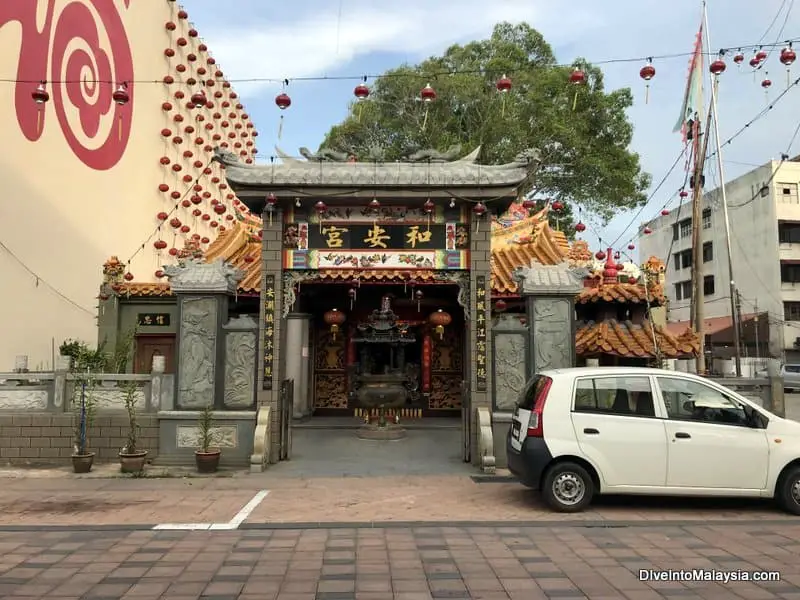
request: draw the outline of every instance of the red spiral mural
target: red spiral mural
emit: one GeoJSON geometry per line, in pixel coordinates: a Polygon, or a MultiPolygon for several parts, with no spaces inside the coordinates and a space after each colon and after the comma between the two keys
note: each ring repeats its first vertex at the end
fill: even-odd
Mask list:
{"type": "MultiPolygon", "coordinates": [[[[0,28],[10,23],[18,23],[22,32],[15,91],[15,111],[20,130],[29,141],[39,140],[46,124],[44,109],[31,100],[31,91],[39,80],[55,81],[49,87],[56,116],[65,139],[75,156],[91,169],[108,170],[117,164],[125,153],[131,132],[131,116],[134,103],[134,86],[127,87],[131,100],[124,106],[113,103],[112,94],[117,85],[134,79],[133,59],[130,44],[115,0],[70,0],[55,14],[56,0],[0,1],[0,28]],[[37,12],[41,2],[46,2],[41,32],[37,25],[37,12]],[[101,40],[105,37],[110,48],[110,54],[101,45],[101,40]]],[[[122,0],[126,9],[131,0],[122,0]]]]}

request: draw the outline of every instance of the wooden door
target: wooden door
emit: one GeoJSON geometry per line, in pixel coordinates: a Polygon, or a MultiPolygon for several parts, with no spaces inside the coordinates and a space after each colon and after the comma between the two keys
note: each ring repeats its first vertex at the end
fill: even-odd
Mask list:
{"type": "Polygon", "coordinates": [[[134,372],[138,374],[147,374],[151,372],[152,361],[154,356],[166,356],[166,364],[165,373],[170,374],[174,373],[175,335],[167,335],[165,336],[137,336],[136,341],[134,372]]]}

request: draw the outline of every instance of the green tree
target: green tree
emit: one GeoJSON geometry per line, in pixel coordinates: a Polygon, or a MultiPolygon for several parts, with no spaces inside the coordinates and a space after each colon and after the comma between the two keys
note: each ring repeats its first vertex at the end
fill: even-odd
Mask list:
{"type": "Polygon", "coordinates": [[[426,148],[446,149],[460,143],[465,153],[481,145],[480,163],[495,164],[511,161],[522,150],[533,147],[542,151],[543,165],[527,191],[541,198],[548,197],[566,204],[562,220],[563,229],[570,234],[576,207],[593,213],[605,220],[620,210],[641,206],[651,178],[641,170],[638,154],[628,151],[634,130],[624,111],[633,104],[629,88],[605,92],[602,71],[581,60],[576,62],[586,74],[585,85],[573,86],[569,80],[572,68],[557,65],[553,52],[540,33],[526,24],[498,23],[489,39],[450,47],[442,56],[430,58],[415,66],[405,65],[389,71],[375,81],[368,100],[353,104],[349,116],[329,131],[321,147],[347,152],[367,161],[373,148],[383,149],[385,160],[396,160],[408,152],[426,148]],[[438,95],[435,101],[426,105],[418,100],[420,89],[429,81],[438,95]],[[506,73],[514,85],[508,94],[500,94],[494,85],[506,73]]]}

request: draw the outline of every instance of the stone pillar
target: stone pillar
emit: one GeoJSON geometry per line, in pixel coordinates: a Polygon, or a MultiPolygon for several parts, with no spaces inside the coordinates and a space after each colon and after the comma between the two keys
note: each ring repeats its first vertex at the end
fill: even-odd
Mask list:
{"type": "Polygon", "coordinates": [[[308,415],[309,411],[308,386],[309,362],[308,335],[311,315],[300,313],[288,313],[286,324],[286,347],[295,349],[285,354],[286,378],[294,380],[294,396],[292,400],[293,418],[298,419],[308,415]]]}
{"type": "Polygon", "coordinates": [[[583,273],[570,267],[566,262],[554,266],[535,265],[517,270],[514,275],[520,294],[525,298],[529,336],[530,359],[528,373],[535,373],[545,369],[566,368],[575,366],[575,297],[583,288],[583,273]]]}
{"type": "Polygon", "coordinates": [[[170,280],[171,289],[177,295],[179,314],[176,383],[176,409],[198,409],[210,404],[216,408],[224,408],[224,346],[222,336],[222,325],[227,321],[229,296],[234,294],[242,277],[242,272],[220,260],[210,263],[197,259],[191,259],[179,265],[166,267],[165,271],[170,280]]]}
{"type": "Polygon", "coordinates": [[[491,411],[490,391],[492,387],[492,375],[490,365],[492,364],[490,304],[491,290],[491,273],[490,269],[491,249],[491,223],[487,217],[477,217],[472,212],[471,216],[470,247],[470,273],[469,318],[466,324],[469,342],[470,355],[464,357],[468,364],[472,365],[469,375],[470,408],[469,412],[471,439],[471,462],[476,465],[481,464],[478,449],[478,433],[479,429],[476,410],[482,408],[491,411]],[[479,222],[477,232],[473,221],[477,218],[479,222]]]}
{"type": "Polygon", "coordinates": [[[257,393],[257,406],[270,406],[270,447],[266,450],[269,455],[269,463],[275,463],[279,461],[280,438],[280,412],[281,384],[285,370],[285,360],[283,355],[284,339],[284,302],[285,288],[283,280],[282,264],[283,210],[273,210],[271,220],[267,212],[262,214],[263,225],[262,236],[262,268],[261,301],[259,325],[259,347],[257,393]],[[272,367],[271,375],[265,379],[265,357],[268,353],[272,356],[272,367]],[[272,309],[268,311],[266,307],[268,302],[272,302],[272,309]],[[268,342],[272,343],[272,352],[266,347],[268,342]],[[268,297],[267,291],[272,293],[272,297],[268,297]],[[268,316],[272,320],[267,322],[268,316]]]}

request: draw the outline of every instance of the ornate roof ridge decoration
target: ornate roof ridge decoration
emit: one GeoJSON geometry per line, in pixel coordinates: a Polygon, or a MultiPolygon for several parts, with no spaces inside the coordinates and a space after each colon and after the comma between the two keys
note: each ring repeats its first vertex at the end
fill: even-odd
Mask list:
{"type": "Polygon", "coordinates": [[[235,294],[243,276],[243,272],[222,260],[218,259],[212,262],[206,262],[201,258],[190,258],[181,264],[165,266],[164,271],[169,280],[171,290],[177,294],[184,293],[188,294],[197,293],[220,293],[235,294]]]}
{"type": "Polygon", "coordinates": [[[589,357],[601,354],[606,354],[626,358],[674,358],[694,356],[699,352],[700,344],[698,336],[689,330],[678,336],[669,333],[666,328],[652,323],[648,320],[637,323],[607,319],[600,321],[582,321],[577,323],[576,342],[576,351],[579,356],[589,357]]]}
{"type": "Polygon", "coordinates": [[[341,161],[342,156],[326,149],[313,155],[304,148],[300,151],[313,159],[304,161],[290,158],[283,153],[283,163],[251,165],[241,162],[233,153],[218,147],[215,151],[214,160],[224,165],[226,178],[232,188],[251,187],[353,186],[404,187],[506,187],[519,185],[534,172],[541,163],[540,152],[536,149],[528,149],[518,154],[512,162],[498,165],[475,164],[475,151],[459,159],[453,157],[454,147],[443,153],[432,150],[421,151],[409,156],[406,162],[369,162],[341,161]]]}

